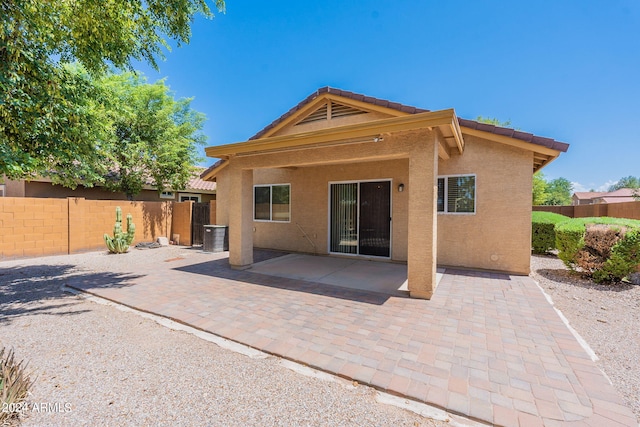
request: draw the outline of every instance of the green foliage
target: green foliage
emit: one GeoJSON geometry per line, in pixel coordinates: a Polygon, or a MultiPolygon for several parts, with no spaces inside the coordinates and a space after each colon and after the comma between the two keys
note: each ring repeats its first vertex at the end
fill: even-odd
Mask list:
{"type": "MultiPolygon", "coordinates": [[[[8,351],[3,347],[0,351],[0,404],[5,404],[10,407],[23,401],[27,398],[28,390],[32,386],[33,382],[30,377],[26,372],[27,365],[22,361],[16,363],[15,356],[13,349],[8,351]]],[[[19,412],[7,411],[0,411],[0,422],[4,422],[11,418],[16,416],[19,412]]]]}
{"type": "Polygon", "coordinates": [[[503,121],[498,120],[500,119],[480,116],[478,116],[475,120],[478,122],[490,124],[495,126],[504,127],[511,127],[511,120],[503,121]]]}
{"type": "Polygon", "coordinates": [[[560,177],[553,180],[549,181],[547,185],[547,189],[548,197],[544,205],[570,205],[572,200],[571,197],[573,189],[573,184],[565,178],[560,177]]]}
{"type": "Polygon", "coordinates": [[[546,178],[542,172],[536,172],[533,177],[532,202],[534,206],[539,205],[570,205],[572,201],[571,197],[573,190],[573,186],[570,181],[562,177],[547,181],[546,178]]]}
{"type": "MultiPolygon", "coordinates": [[[[212,14],[205,0],[88,0],[70,1],[0,0],[0,141],[0,175],[4,174],[13,179],[27,178],[34,175],[51,176],[54,182],[73,187],[80,181],[89,184],[99,179],[98,169],[100,149],[99,127],[91,103],[97,98],[88,76],[69,69],[67,65],[77,60],[94,77],[112,67],[130,70],[133,59],[147,62],[157,69],[157,58],[163,58],[163,48],[169,49],[165,36],[176,41],[178,45],[189,42],[191,33],[190,25],[197,13],[211,18],[212,14]]],[[[224,10],[224,0],[214,0],[218,10],[224,10]]]]}
{"type": "Polygon", "coordinates": [[[543,254],[548,252],[556,248],[556,238],[554,229],[556,224],[570,219],[570,218],[562,215],[549,212],[542,212],[534,211],[532,214],[532,248],[534,253],[543,254]]]}
{"type": "Polygon", "coordinates": [[[169,89],[162,80],[149,85],[141,75],[130,73],[117,75],[109,75],[97,82],[105,96],[106,102],[100,106],[103,115],[109,124],[103,149],[112,172],[104,184],[108,189],[125,193],[130,200],[147,184],[154,186],[160,192],[166,189],[183,189],[193,174],[194,166],[200,160],[197,151],[197,146],[204,144],[206,138],[201,132],[205,118],[203,114],[192,110],[190,106],[192,99],[175,100],[169,89]]]}
{"type": "Polygon", "coordinates": [[[595,254],[606,257],[603,264],[597,268],[585,265],[585,270],[598,282],[620,280],[632,272],[640,263],[640,221],[627,219],[604,217],[592,217],[588,218],[577,218],[558,223],[555,228],[556,236],[556,245],[559,250],[558,256],[570,269],[575,270],[576,267],[584,265],[586,259],[595,254]],[[585,236],[588,225],[603,224],[618,231],[621,236],[613,246],[607,251],[590,247],[585,247],[585,236]]]}
{"type": "MultiPolygon", "coordinates": [[[[628,231],[627,231],[623,238],[616,243],[611,250],[611,256],[605,262],[602,268],[593,273],[593,278],[598,282],[607,282],[618,281],[635,271],[640,262],[640,228],[628,231]]],[[[638,226],[640,227],[640,220],[638,226]]]]}
{"type": "Polygon", "coordinates": [[[100,178],[94,166],[99,165],[99,148],[95,143],[101,128],[98,117],[92,107],[99,95],[95,90],[87,74],[77,67],[71,66],[56,67],[49,63],[43,52],[21,58],[22,52],[12,52],[9,47],[0,48],[0,175],[4,174],[11,179],[23,179],[37,174],[51,177],[52,182],[74,188],[80,180],[90,184],[100,178]],[[7,59],[8,56],[18,56],[15,60],[7,59]]]}
{"type": "Polygon", "coordinates": [[[558,256],[569,269],[575,270],[576,265],[575,261],[578,253],[584,246],[585,224],[579,220],[573,219],[555,225],[556,247],[559,251],[558,256]]]}
{"type": "Polygon", "coordinates": [[[609,187],[608,191],[615,191],[623,188],[627,188],[636,189],[640,188],[640,177],[628,176],[620,179],[614,184],[609,187]]]}
{"type": "Polygon", "coordinates": [[[118,254],[127,252],[134,238],[135,232],[135,225],[132,220],[132,214],[127,214],[127,231],[123,233],[122,226],[122,212],[120,207],[116,207],[116,221],[114,226],[113,237],[111,237],[105,233],[103,237],[106,245],[110,252],[118,254]]]}
{"type": "Polygon", "coordinates": [[[539,171],[533,175],[533,182],[532,203],[534,206],[543,205],[547,202],[549,196],[547,192],[547,187],[548,185],[543,173],[539,171]]]}

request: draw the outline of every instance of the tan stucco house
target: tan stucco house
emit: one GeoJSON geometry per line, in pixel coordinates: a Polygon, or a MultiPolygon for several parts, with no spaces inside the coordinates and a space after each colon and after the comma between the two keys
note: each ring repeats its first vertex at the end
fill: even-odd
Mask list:
{"type": "Polygon", "coordinates": [[[237,268],[247,268],[253,263],[252,250],[256,247],[339,256],[349,256],[407,263],[408,286],[411,297],[430,298],[435,291],[436,265],[503,271],[518,274],[528,274],[530,267],[530,233],[532,174],[567,150],[568,144],[526,133],[458,118],[453,110],[430,111],[336,89],[326,87],[318,90],[247,141],[206,148],[206,155],[222,159],[202,174],[203,179],[217,181],[217,223],[229,225],[230,264],[237,268]]]}

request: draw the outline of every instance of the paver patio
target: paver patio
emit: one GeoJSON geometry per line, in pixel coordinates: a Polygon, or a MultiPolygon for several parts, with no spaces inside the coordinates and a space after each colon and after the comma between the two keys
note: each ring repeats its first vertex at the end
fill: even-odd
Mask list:
{"type": "MultiPolygon", "coordinates": [[[[229,268],[227,254],[210,254],[207,261],[195,261],[189,257],[172,259],[160,264],[141,265],[132,276],[117,283],[98,283],[81,275],[69,277],[67,285],[144,311],[155,313],[255,348],[360,382],[394,394],[430,404],[475,419],[503,426],[638,426],[636,418],[560,318],[533,280],[527,277],[447,269],[431,301],[406,298],[293,279],[257,274],[250,270],[238,271],[229,268]]],[[[268,253],[260,253],[256,258],[269,257],[268,253]]]]}

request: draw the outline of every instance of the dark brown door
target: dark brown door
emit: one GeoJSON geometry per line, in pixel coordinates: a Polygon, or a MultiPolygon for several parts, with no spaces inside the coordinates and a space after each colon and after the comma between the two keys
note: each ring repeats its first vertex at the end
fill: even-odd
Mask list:
{"type": "Polygon", "coordinates": [[[192,246],[198,246],[203,244],[204,230],[203,226],[209,224],[210,210],[210,205],[207,201],[207,203],[194,203],[192,211],[192,246]]]}
{"type": "Polygon", "coordinates": [[[360,216],[359,225],[359,254],[364,255],[390,257],[390,225],[391,221],[390,206],[390,188],[391,186],[389,181],[382,181],[378,182],[360,182],[359,212],[360,216]]]}

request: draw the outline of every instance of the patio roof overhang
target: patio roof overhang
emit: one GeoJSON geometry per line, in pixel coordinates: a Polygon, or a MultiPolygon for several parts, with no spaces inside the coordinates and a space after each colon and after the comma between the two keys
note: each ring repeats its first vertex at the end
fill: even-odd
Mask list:
{"type": "MultiPolygon", "coordinates": [[[[227,159],[233,156],[287,151],[298,148],[308,148],[373,141],[377,138],[383,138],[385,134],[429,128],[437,128],[443,138],[438,138],[439,146],[439,155],[444,158],[448,158],[452,150],[462,153],[464,149],[464,140],[454,109],[447,109],[438,111],[421,113],[372,121],[302,133],[287,135],[273,136],[231,144],[208,147],[204,150],[208,157],[227,159]]],[[[216,168],[202,178],[210,179],[220,169],[216,168]]]]}

